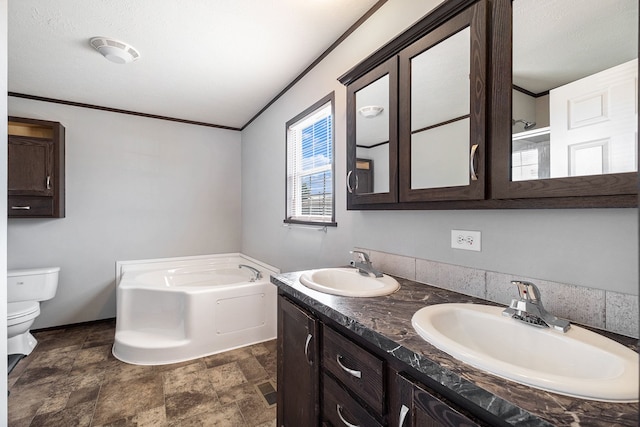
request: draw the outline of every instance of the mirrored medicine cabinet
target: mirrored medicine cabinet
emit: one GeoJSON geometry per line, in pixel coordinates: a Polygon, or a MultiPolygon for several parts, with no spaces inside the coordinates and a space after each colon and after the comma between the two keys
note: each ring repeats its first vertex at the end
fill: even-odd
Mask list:
{"type": "Polygon", "coordinates": [[[447,0],[406,31],[338,79],[347,86],[347,209],[443,209],[619,207],[637,207],[638,157],[638,2],[634,0],[492,0],[447,0]]]}
{"type": "Polygon", "coordinates": [[[604,0],[600,1],[556,0],[542,2],[533,0],[501,0],[496,5],[494,21],[500,26],[495,31],[512,33],[512,39],[496,38],[492,50],[510,51],[511,55],[491,64],[494,74],[502,80],[510,79],[511,89],[495,95],[492,123],[496,132],[496,160],[493,168],[494,198],[576,198],[602,200],[601,206],[624,206],[637,203],[632,195],[637,192],[638,66],[638,2],[634,0],[604,0]],[[509,114],[511,123],[497,118],[509,114]],[[506,27],[511,20],[511,29],[506,27]]]}
{"type": "Polygon", "coordinates": [[[350,196],[348,200],[350,205],[362,205],[382,203],[394,203],[398,201],[397,181],[398,161],[397,125],[398,113],[397,58],[393,57],[388,60],[348,87],[347,106],[348,112],[348,145],[347,166],[349,171],[347,177],[347,190],[350,196]]]}

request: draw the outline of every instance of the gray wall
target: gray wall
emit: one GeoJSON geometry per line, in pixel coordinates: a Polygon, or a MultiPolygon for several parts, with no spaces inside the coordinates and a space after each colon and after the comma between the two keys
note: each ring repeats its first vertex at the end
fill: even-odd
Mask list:
{"type": "Polygon", "coordinates": [[[375,212],[346,211],[346,135],[345,88],[335,79],[409,26],[440,2],[399,0],[386,3],[377,13],[245,130],[242,135],[242,171],[243,253],[280,267],[284,271],[347,264],[351,247],[363,247],[396,254],[577,285],[638,295],[638,230],[637,209],[546,210],[522,210],[375,212]],[[285,197],[285,123],[331,91],[336,93],[335,117],[336,213],[338,227],[325,233],[308,229],[283,227],[285,197]],[[450,229],[477,230],[482,231],[482,253],[450,249],[450,229]]]}
{"type": "Polygon", "coordinates": [[[115,316],[115,262],[119,260],[140,259],[241,251],[241,215],[240,132],[170,122],[9,97],[9,115],[59,121],[66,127],[66,219],[10,219],[8,223],[8,268],[24,268],[44,266],[61,266],[58,292],[55,298],[40,305],[42,311],[33,328],[53,326],[106,318],[115,316]]]}

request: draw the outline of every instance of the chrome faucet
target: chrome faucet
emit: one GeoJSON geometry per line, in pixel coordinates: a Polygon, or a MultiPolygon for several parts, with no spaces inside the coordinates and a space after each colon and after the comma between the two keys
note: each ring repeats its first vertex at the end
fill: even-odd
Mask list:
{"type": "Polygon", "coordinates": [[[560,319],[546,311],[542,303],[539,290],[535,284],[524,281],[511,281],[512,284],[517,286],[519,294],[519,299],[513,299],[509,308],[505,309],[502,313],[504,315],[538,327],[549,327],[564,333],[570,328],[570,322],[564,319],[560,319]]]}
{"type": "Polygon", "coordinates": [[[369,257],[367,253],[360,251],[354,250],[349,252],[352,254],[357,254],[357,258],[359,258],[359,261],[351,260],[350,263],[351,266],[357,268],[359,273],[363,275],[373,274],[376,278],[383,277],[383,273],[377,270],[373,267],[369,257]]]}
{"type": "Polygon", "coordinates": [[[255,281],[260,279],[263,277],[261,271],[251,266],[243,264],[241,264],[237,267],[240,268],[246,268],[252,271],[255,275],[255,277],[250,278],[250,282],[255,282],[255,281]]]}

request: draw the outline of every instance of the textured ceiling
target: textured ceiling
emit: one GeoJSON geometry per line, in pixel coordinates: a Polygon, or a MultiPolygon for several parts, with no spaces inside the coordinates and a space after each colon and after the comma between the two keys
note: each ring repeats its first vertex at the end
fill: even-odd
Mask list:
{"type": "Polygon", "coordinates": [[[238,128],[244,125],[373,6],[378,0],[36,0],[10,0],[9,5],[8,79],[10,92],[96,105],[238,128]],[[141,58],[130,64],[120,65],[109,62],[88,44],[93,36],[111,37],[130,44],[140,51],[141,58]]]}
{"type": "Polygon", "coordinates": [[[535,93],[540,93],[633,59],[638,56],[638,0],[514,0],[513,5],[513,44],[514,84],[535,93]]]}

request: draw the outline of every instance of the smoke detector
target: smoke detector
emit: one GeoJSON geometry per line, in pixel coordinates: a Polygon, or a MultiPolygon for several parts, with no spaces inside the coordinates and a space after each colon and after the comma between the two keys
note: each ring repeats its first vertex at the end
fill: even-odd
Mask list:
{"type": "Polygon", "coordinates": [[[140,56],[139,52],[132,46],[124,42],[105,37],[95,37],[90,39],[90,44],[108,60],[118,64],[123,64],[130,63],[138,59],[140,56]]]}

